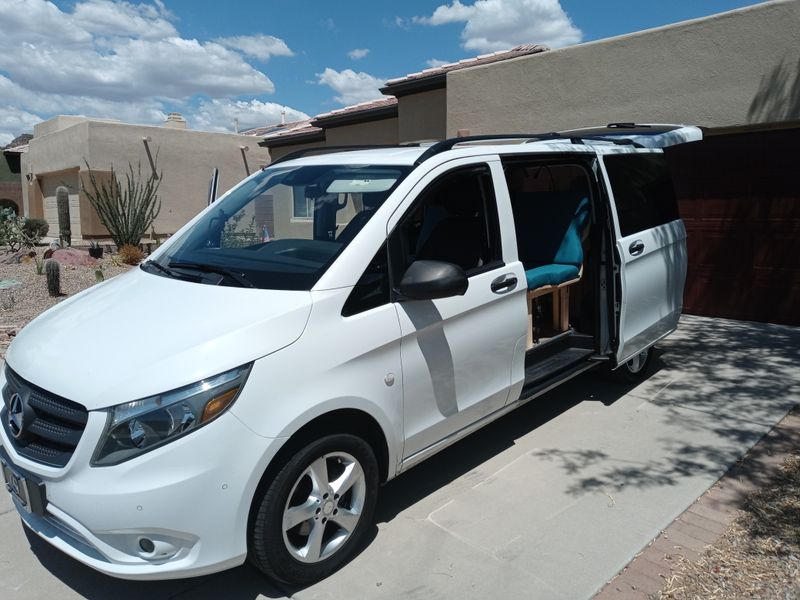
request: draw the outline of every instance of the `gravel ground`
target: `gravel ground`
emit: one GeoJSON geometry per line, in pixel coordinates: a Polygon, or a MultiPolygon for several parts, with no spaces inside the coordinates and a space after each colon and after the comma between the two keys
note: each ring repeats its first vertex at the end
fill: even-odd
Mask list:
{"type": "Polygon", "coordinates": [[[97,266],[81,266],[61,265],[61,287],[63,295],[59,297],[52,297],[48,295],[45,275],[37,275],[35,262],[19,264],[0,264],[0,281],[9,280],[20,282],[21,286],[8,289],[0,289],[0,358],[4,358],[6,349],[18,331],[42,312],[69,297],[97,283],[96,270],[102,266],[103,276],[108,279],[123,272],[131,267],[124,265],[116,265],[110,257],[101,260],[97,266]]]}
{"type": "Polygon", "coordinates": [[[723,600],[743,598],[793,600],[800,598],[800,449],[796,449],[785,461],[773,481],[748,498],[739,516],[728,529],[704,554],[697,562],[685,561],[660,593],[661,600],[723,600]]]}

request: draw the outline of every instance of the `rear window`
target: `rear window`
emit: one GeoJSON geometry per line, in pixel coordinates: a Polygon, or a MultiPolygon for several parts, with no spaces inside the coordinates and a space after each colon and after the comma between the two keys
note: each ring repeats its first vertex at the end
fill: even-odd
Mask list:
{"type": "Polygon", "coordinates": [[[621,234],[624,237],[671,222],[679,218],[677,203],[670,172],[664,154],[630,154],[608,155],[603,159],[609,178],[615,202],[621,234]]]}

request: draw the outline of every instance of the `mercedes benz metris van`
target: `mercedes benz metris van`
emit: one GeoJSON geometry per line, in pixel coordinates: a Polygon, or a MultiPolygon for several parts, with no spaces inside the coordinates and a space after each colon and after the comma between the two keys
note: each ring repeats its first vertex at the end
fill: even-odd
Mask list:
{"type": "Polygon", "coordinates": [[[631,380],[644,374],[653,345],[677,327],[686,271],[686,237],[661,147],[702,138],[699,128],[678,126],[619,124],[557,134],[460,138],[423,146],[303,152],[280,160],[243,181],[181,229],[138,267],[61,302],[26,326],[11,344],[1,377],[0,456],[5,483],[26,526],[71,557],[106,574],[129,579],[162,579],[201,575],[239,565],[248,559],[272,579],[299,585],[323,578],[353,556],[370,528],[379,486],[455,441],[581,372],[604,366],[631,380]],[[85,358],[85,347],[112,349],[85,358]]]}

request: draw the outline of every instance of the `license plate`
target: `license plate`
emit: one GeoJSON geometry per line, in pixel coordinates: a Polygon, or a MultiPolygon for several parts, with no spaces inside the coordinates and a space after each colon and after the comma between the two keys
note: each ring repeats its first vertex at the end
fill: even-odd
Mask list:
{"type": "Polygon", "coordinates": [[[6,488],[9,492],[18,502],[24,510],[30,513],[43,514],[44,500],[45,496],[44,491],[44,485],[40,483],[31,481],[11,467],[5,460],[0,459],[0,464],[6,488]]]}

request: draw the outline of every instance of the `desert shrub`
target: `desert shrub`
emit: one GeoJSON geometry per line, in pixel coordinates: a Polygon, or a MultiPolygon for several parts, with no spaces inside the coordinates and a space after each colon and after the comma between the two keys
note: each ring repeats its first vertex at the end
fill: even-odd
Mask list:
{"type": "Polygon", "coordinates": [[[125,244],[119,248],[118,254],[121,261],[126,264],[131,265],[137,265],[144,259],[144,253],[138,246],[130,244],[125,244]]]}
{"type": "Polygon", "coordinates": [[[15,212],[9,208],[0,208],[0,245],[5,246],[9,246],[12,251],[15,251],[16,238],[14,234],[14,228],[17,217],[15,212]]]}
{"type": "Polygon", "coordinates": [[[22,247],[31,248],[38,244],[43,236],[38,234],[41,230],[41,225],[27,225],[31,221],[40,221],[44,223],[46,233],[47,223],[40,219],[28,219],[18,216],[11,208],[2,208],[0,211],[0,246],[8,246],[9,250],[14,252],[22,247]]]}
{"type": "Polygon", "coordinates": [[[129,162],[123,185],[112,165],[109,182],[98,182],[88,162],[89,188],[83,189],[103,225],[107,228],[114,242],[120,250],[125,245],[137,246],[160,212],[161,204],[157,191],[164,173],[157,173],[155,167],[148,177],[143,176],[140,162],[135,171],[129,162]]]}
{"type": "Polygon", "coordinates": [[[31,240],[35,240],[34,245],[39,243],[42,238],[46,236],[49,230],[49,225],[46,220],[38,218],[25,218],[22,227],[22,232],[31,240]]]}

